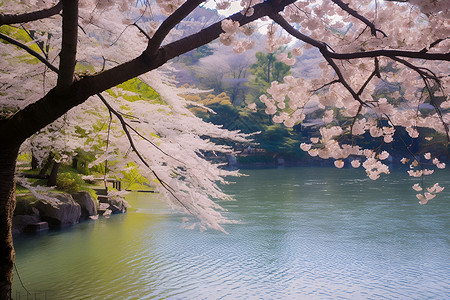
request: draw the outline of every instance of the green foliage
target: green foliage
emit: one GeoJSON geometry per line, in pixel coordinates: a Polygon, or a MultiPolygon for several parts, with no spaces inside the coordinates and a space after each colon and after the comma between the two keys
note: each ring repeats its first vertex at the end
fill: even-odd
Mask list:
{"type": "Polygon", "coordinates": [[[111,90],[106,91],[112,96],[117,97],[119,96],[126,100],[131,102],[141,100],[147,100],[153,103],[163,104],[167,104],[162,99],[158,93],[147,84],[138,78],[134,78],[116,86],[118,88],[122,89],[122,90],[131,92],[137,94],[131,95],[119,92],[118,95],[111,90]]]}
{"type": "Polygon", "coordinates": [[[204,45],[200,47],[188,52],[184,54],[178,58],[178,61],[185,64],[185,65],[190,66],[196,64],[203,57],[205,57],[214,54],[214,53],[210,46],[208,45],[204,45]]]}
{"type": "Polygon", "coordinates": [[[59,190],[67,192],[72,194],[80,190],[84,182],[81,177],[80,175],[73,171],[68,171],[70,172],[65,171],[67,172],[60,172],[58,175],[56,182],[56,186],[59,190]]]}
{"type": "MultiPolygon", "coordinates": [[[[229,98],[224,92],[216,96],[210,94],[206,96],[197,95],[189,96],[189,100],[198,102],[212,109],[215,113],[195,108],[194,112],[206,121],[214,124],[221,125],[225,128],[231,130],[239,130],[245,133],[250,133],[261,132],[254,136],[254,141],[258,144],[256,148],[264,151],[260,153],[257,155],[263,156],[267,158],[254,158],[256,163],[267,163],[275,160],[274,156],[280,156],[297,160],[303,158],[304,154],[299,148],[302,138],[302,133],[279,124],[272,124],[270,117],[265,114],[264,111],[260,110],[253,112],[243,107],[233,106],[229,100],[229,98]]],[[[252,159],[245,158],[246,163],[251,163],[252,159]]]]}
{"type": "MultiPolygon", "coordinates": [[[[32,31],[27,31],[23,29],[7,25],[0,26],[0,32],[8,36],[21,42],[26,44],[32,41],[34,39],[29,35],[38,34],[40,33],[32,31]]],[[[17,57],[18,60],[25,63],[36,64],[40,62],[37,58],[27,54],[17,57]]],[[[37,43],[33,43],[26,46],[37,52],[41,54],[41,50],[37,43]]],[[[6,42],[2,40],[2,43],[8,43],[6,42]]]]}
{"type": "Polygon", "coordinates": [[[76,167],[76,171],[80,172],[82,174],[86,175],[90,175],[93,173],[99,173],[103,174],[104,172],[104,165],[102,164],[94,166],[90,168],[88,167],[89,163],[90,163],[95,160],[95,155],[91,152],[87,152],[81,149],[77,149],[75,157],[73,159],[77,161],[76,167]]]}
{"type": "Polygon", "coordinates": [[[16,184],[16,194],[28,193],[30,191],[27,188],[23,187],[19,184],[16,184]]]}
{"type": "Polygon", "coordinates": [[[122,176],[123,174],[122,181],[123,187],[124,187],[128,190],[137,190],[148,189],[149,180],[140,174],[137,168],[137,167],[136,163],[132,162],[131,162],[127,164],[128,171],[122,171],[122,176]]]}
{"type": "Polygon", "coordinates": [[[253,77],[249,80],[250,91],[249,96],[253,99],[248,99],[252,102],[256,101],[260,95],[264,94],[266,90],[270,87],[272,81],[283,82],[284,77],[291,74],[291,67],[282,62],[278,61],[275,53],[271,53],[265,54],[262,52],[257,52],[256,57],[257,61],[251,65],[249,70],[253,77]]]}

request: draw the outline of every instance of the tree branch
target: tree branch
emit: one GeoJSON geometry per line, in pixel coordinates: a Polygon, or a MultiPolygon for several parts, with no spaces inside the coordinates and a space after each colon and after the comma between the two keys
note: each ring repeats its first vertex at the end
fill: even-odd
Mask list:
{"type": "Polygon", "coordinates": [[[387,49],[368,51],[345,53],[338,53],[330,51],[325,43],[316,40],[310,37],[305,35],[290,25],[279,13],[270,15],[271,18],[290,34],[300,40],[317,48],[325,55],[331,58],[341,60],[361,58],[372,58],[382,56],[391,58],[396,57],[403,57],[430,60],[437,60],[450,61],[450,52],[444,53],[431,53],[419,51],[391,50],[387,49]]]}
{"type": "Polygon", "coordinates": [[[145,51],[150,55],[154,54],[161,45],[163,41],[169,32],[187,16],[197,7],[204,1],[202,0],[188,0],[182,5],[173,13],[165,19],[156,31],[152,38],[151,38],[145,51]]]}
{"type": "Polygon", "coordinates": [[[35,57],[43,63],[53,71],[57,73],[58,73],[58,69],[54,66],[44,57],[29,47],[18,41],[1,33],[0,34],[0,39],[2,39],[14,45],[23,49],[31,55],[35,57]]]}
{"type": "MultiPolygon", "coordinates": [[[[194,34],[171,43],[160,48],[164,53],[163,54],[167,60],[171,59],[182,54],[190,51],[208,43],[218,38],[220,34],[224,32],[221,27],[221,21],[219,21],[195,34],[194,34]]],[[[282,1],[274,0],[269,0],[253,6],[254,12],[252,16],[245,16],[239,12],[227,18],[228,19],[239,22],[241,27],[242,26],[258,19],[281,11],[287,6],[295,2],[295,0],[286,0],[282,1]]]]}
{"type": "Polygon", "coordinates": [[[350,8],[349,5],[340,0],[331,0],[342,9],[352,16],[356,18],[361,21],[369,27],[373,36],[376,36],[376,33],[379,32],[385,37],[387,37],[387,35],[382,31],[376,28],[375,25],[366,18],[358,13],[357,11],[350,8]]]}
{"type": "Polygon", "coordinates": [[[62,0],[63,6],[62,38],[62,49],[60,55],[60,60],[58,77],[56,89],[58,93],[62,90],[70,86],[73,82],[73,80],[76,62],[77,45],[78,33],[78,0],[62,0]]]}
{"type": "Polygon", "coordinates": [[[193,215],[196,215],[174,194],[174,189],[159,177],[156,172],[152,169],[148,163],[138,150],[135,145],[132,137],[127,127],[129,127],[134,130],[135,129],[127,124],[122,115],[115,110],[106,100],[99,92],[97,95],[110,112],[114,114],[118,118],[130,144],[131,147],[140,160],[152,173],[161,184],[180,204],[183,207],[190,213],[193,215]]]}
{"type": "MultiPolygon", "coordinates": [[[[170,59],[206,44],[217,38],[223,31],[221,27],[221,21],[216,23],[192,35],[159,48],[152,56],[144,52],[138,57],[115,67],[95,75],[84,77],[78,81],[72,83],[69,87],[58,93],[53,89],[47,93],[44,97],[31,104],[17,113],[7,120],[0,121],[0,139],[15,141],[19,144],[38,130],[46,126],[61,116],[72,108],[82,103],[91,96],[159,67],[164,64],[170,59]]],[[[242,26],[261,17],[270,15],[285,9],[283,8],[296,0],[285,0],[278,5],[272,1],[267,1],[254,6],[254,13],[250,18],[238,13],[230,17],[232,20],[239,21],[242,26]]]]}
{"type": "Polygon", "coordinates": [[[4,15],[0,15],[0,25],[7,25],[20,23],[24,23],[33,21],[47,18],[53,16],[57,14],[61,11],[63,6],[60,0],[56,5],[50,8],[23,14],[15,15],[8,14],[4,15]]]}
{"type": "Polygon", "coordinates": [[[446,133],[446,137],[448,142],[450,142],[450,132],[448,126],[448,125],[445,121],[441,110],[438,103],[437,102],[433,93],[432,89],[428,83],[428,79],[434,80],[437,84],[438,86],[440,85],[440,81],[439,80],[436,76],[432,75],[431,76],[426,72],[425,72],[420,68],[416,66],[405,60],[398,58],[394,58],[394,60],[417,72],[422,79],[429,94],[430,98],[430,103],[434,108],[443,126],[446,133]]]}

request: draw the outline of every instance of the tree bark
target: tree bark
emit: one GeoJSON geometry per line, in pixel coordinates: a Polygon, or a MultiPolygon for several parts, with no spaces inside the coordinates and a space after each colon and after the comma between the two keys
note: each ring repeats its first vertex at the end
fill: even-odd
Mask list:
{"type": "Polygon", "coordinates": [[[31,165],[31,170],[37,170],[38,166],[38,161],[36,157],[32,154],[31,165]]]}
{"type": "Polygon", "coordinates": [[[51,152],[50,152],[48,157],[45,163],[41,169],[38,176],[45,178],[47,172],[51,165],[51,164],[53,161],[54,154],[51,152]]]}
{"type": "Polygon", "coordinates": [[[0,25],[16,24],[34,21],[41,19],[47,18],[53,16],[57,14],[61,11],[62,7],[62,5],[61,1],[54,6],[50,8],[23,14],[15,15],[0,15],[0,25]]]}
{"type": "Polygon", "coordinates": [[[57,176],[60,164],[59,162],[54,161],[51,173],[49,177],[47,182],[47,186],[51,187],[56,185],[57,176]]]}
{"type": "Polygon", "coordinates": [[[15,205],[15,183],[14,178],[15,168],[19,147],[18,145],[8,146],[9,142],[1,141],[2,147],[0,147],[0,299],[11,299],[13,272],[13,267],[15,254],[13,246],[12,231],[12,221],[15,205]]]}
{"type": "Polygon", "coordinates": [[[62,0],[63,5],[62,40],[62,47],[60,55],[60,60],[57,84],[57,93],[69,87],[73,82],[74,73],[76,62],[78,22],[78,0],[62,0]]]}

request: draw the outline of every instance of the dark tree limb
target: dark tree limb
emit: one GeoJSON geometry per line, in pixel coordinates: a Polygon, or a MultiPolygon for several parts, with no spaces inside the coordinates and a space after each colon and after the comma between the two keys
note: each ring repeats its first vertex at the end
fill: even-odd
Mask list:
{"type": "MultiPolygon", "coordinates": [[[[204,29],[196,33],[164,46],[159,49],[167,60],[168,60],[187,52],[209,43],[218,38],[220,34],[224,32],[221,27],[221,20],[204,29]]],[[[275,0],[269,0],[253,6],[254,12],[252,16],[244,16],[239,12],[227,18],[228,19],[239,22],[241,26],[245,25],[263,17],[268,16],[281,11],[287,6],[295,2],[295,0],[285,0],[281,1],[275,0]]]]}
{"type": "Polygon", "coordinates": [[[130,144],[130,146],[139,159],[152,173],[155,177],[161,184],[180,204],[180,205],[186,209],[186,211],[194,215],[195,215],[175,194],[174,189],[159,177],[156,172],[152,169],[135,145],[132,137],[127,127],[133,128],[127,124],[122,115],[115,110],[106,100],[100,93],[97,95],[103,103],[108,109],[110,113],[114,114],[118,119],[121,124],[122,128],[124,131],[130,144]]]}
{"type": "Polygon", "coordinates": [[[61,0],[56,5],[50,8],[32,12],[28,13],[14,15],[10,14],[0,14],[0,25],[8,25],[13,24],[24,23],[38,20],[43,19],[59,14],[62,9],[63,5],[61,0]]]}
{"type": "Polygon", "coordinates": [[[22,43],[2,33],[0,33],[0,39],[2,39],[16,46],[21,48],[27,52],[31,55],[35,57],[43,63],[50,69],[53,71],[58,73],[58,69],[54,66],[44,57],[29,47],[22,43]]]}
{"type": "Polygon", "coordinates": [[[446,133],[447,142],[450,142],[450,132],[448,126],[448,125],[445,121],[441,110],[435,98],[433,91],[428,82],[429,78],[430,79],[434,81],[439,85],[440,85],[440,81],[433,75],[431,75],[424,71],[420,68],[407,61],[403,59],[397,58],[393,59],[418,73],[425,85],[425,87],[429,94],[430,98],[430,103],[434,108],[438,116],[444,127],[444,129],[446,133]]]}
{"type": "Polygon", "coordinates": [[[450,52],[444,53],[431,53],[419,51],[395,50],[387,49],[367,51],[344,53],[337,53],[329,50],[327,45],[324,43],[314,39],[302,33],[296,29],[290,24],[279,14],[273,14],[269,16],[271,18],[290,34],[296,38],[310,45],[319,49],[325,56],[335,59],[344,60],[362,58],[373,58],[382,56],[391,58],[396,57],[412,58],[428,60],[435,60],[450,61],[450,52]]]}
{"type": "Polygon", "coordinates": [[[202,0],[188,0],[183,4],[173,13],[164,20],[148,43],[148,47],[145,51],[150,55],[154,54],[156,50],[160,47],[163,41],[170,31],[178,24],[187,16],[197,7],[205,1],[202,0]]]}
{"type": "MultiPolygon", "coordinates": [[[[20,144],[37,131],[51,123],[72,108],[82,103],[90,97],[121,83],[155,69],[164,64],[170,59],[206,44],[218,38],[223,31],[221,27],[220,21],[192,35],[159,48],[152,56],[145,52],[136,58],[98,74],[84,77],[72,84],[62,92],[57,93],[55,89],[50,90],[44,97],[26,107],[7,120],[0,121],[0,139],[8,140],[20,144]]],[[[239,12],[230,17],[232,20],[239,21],[242,26],[259,18],[279,12],[296,0],[286,0],[278,4],[274,1],[267,1],[254,6],[254,14],[249,17],[244,16],[239,12]]]]}
{"type": "Polygon", "coordinates": [[[430,49],[434,47],[443,41],[447,39],[449,38],[447,38],[445,39],[439,39],[431,43],[430,46],[425,48],[420,51],[422,52],[426,52],[430,49]]]}

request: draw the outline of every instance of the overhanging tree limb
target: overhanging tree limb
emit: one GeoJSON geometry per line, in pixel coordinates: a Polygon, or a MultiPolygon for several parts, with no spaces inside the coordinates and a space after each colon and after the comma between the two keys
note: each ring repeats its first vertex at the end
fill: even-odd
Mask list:
{"type": "Polygon", "coordinates": [[[57,14],[61,11],[63,6],[60,0],[56,5],[50,8],[32,12],[28,13],[14,15],[10,14],[0,14],[0,25],[8,25],[13,24],[24,23],[38,20],[47,18],[53,16],[57,14]]]}
{"type": "Polygon", "coordinates": [[[181,206],[185,208],[187,212],[192,213],[190,214],[195,215],[192,210],[187,207],[186,204],[181,201],[175,194],[173,188],[159,177],[157,173],[153,170],[145,159],[141,154],[137,148],[132,137],[128,127],[133,128],[127,124],[122,115],[115,110],[106,100],[100,93],[96,94],[108,109],[110,113],[114,114],[118,119],[126,135],[132,149],[139,159],[152,173],[155,177],[161,184],[177,201],[181,206]]]}
{"type": "MultiPolygon", "coordinates": [[[[31,104],[7,120],[0,121],[0,139],[13,140],[20,144],[37,131],[51,123],[72,108],[82,103],[90,97],[121,83],[155,69],[164,64],[170,59],[190,51],[217,39],[223,31],[221,27],[220,21],[194,34],[159,48],[154,54],[149,54],[144,51],[141,55],[136,58],[101,73],[85,77],[73,83],[61,92],[57,93],[55,89],[50,90],[44,97],[31,104]]],[[[294,0],[288,0],[279,2],[275,1],[267,1],[254,6],[254,14],[250,16],[244,16],[239,12],[229,18],[235,21],[239,21],[241,26],[263,17],[282,11],[284,7],[296,1],[294,0]]]]}
{"type": "Polygon", "coordinates": [[[418,51],[397,50],[391,49],[386,49],[367,51],[344,53],[338,53],[330,51],[325,43],[316,40],[302,33],[296,29],[290,24],[280,15],[278,13],[269,16],[290,34],[296,38],[319,49],[323,54],[330,58],[344,60],[362,58],[372,58],[382,56],[391,58],[396,57],[413,58],[429,60],[435,60],[450,61],[450,52],[444,53],[433,53],[418,51]]]}
{"type": "Polygon", "coordinates": [[[43,63],[50,69],[55,72],[58,73],[58,69],[54,66],[44,57],[29,47],[18,41],[2,33],[0,33],[0,39],[2,39],[16,46],[21,48],[27,52],[31,55],[35,57],[43,63]]]}
{"type": "Polygon", "coordinates": [[[150,55],[154,53],[161,45],[161,44],[169,32],[187,16],[197,7],[204,1],[202,0],[188,0],[182,5],[173,13],[164,20],[155,33],[149,42],[146,51],[150,55]]]}

